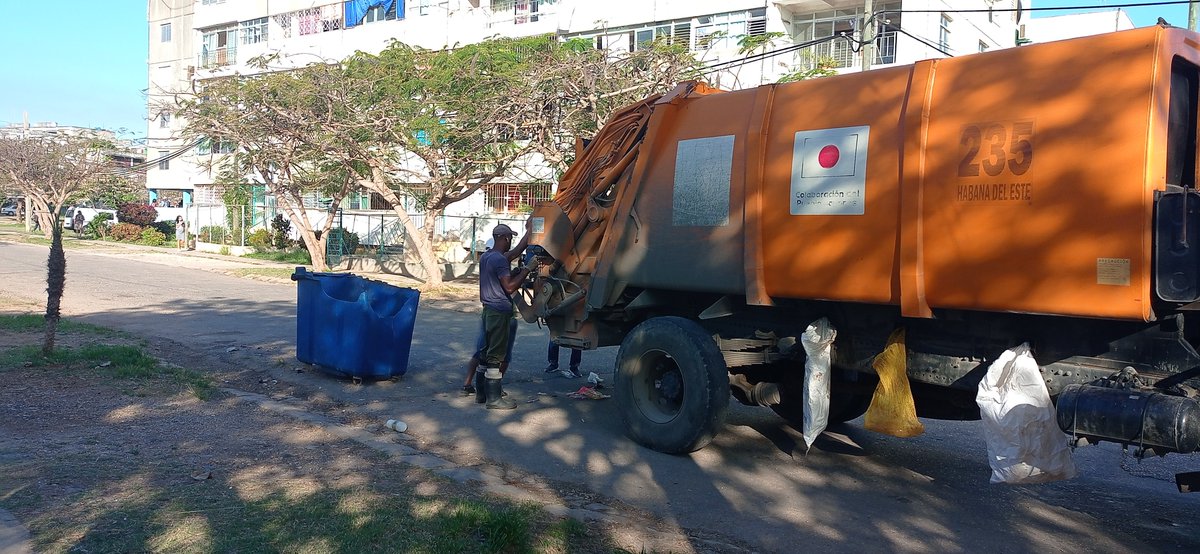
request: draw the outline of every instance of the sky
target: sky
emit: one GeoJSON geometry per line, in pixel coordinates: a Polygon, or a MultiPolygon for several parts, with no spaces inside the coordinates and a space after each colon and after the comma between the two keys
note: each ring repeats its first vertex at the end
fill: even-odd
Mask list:
{"type": "MultiPolygon", "coordinates": [[[[117,131],[122,138],[141,139],[146,135],[146,103],[148,31],[146,0],[60,0],[53,2],[26,0],[0,0],[0,20],[6,23],[0,35],[0,73],[0,125],[21,122],[26,112],[30,122],[53,121],[63,125],[99,127],[117,131]]],[[[1186,26],[1187,4],[1127,8],[1136,26],[1152,25],[1160,15],[1176,26],[1186,26]]],[[[1035,7],[1072,6],[1116,6],[1138,0],[1025,0],[1035,7]]],[[[1032,15],[1057,15],[1072,12],[1048,11],[1032,15]]]]}
{"type": "MultiPolygon", "coordinates": [[[[1158,17],[1162,17],[1173,26],[1186,27],[1188,8],[1186,3],[1176,2],[1171,5],[1122,8],[1129,14],[1135,26],[1140,27],[1155,24],[1158,17]]],[[[1102,9],[1111,9],[1115,6],[1126,4],[1151,3],[1164,2],[1169,0],[1024,0],[1021,4],[1035,8],[1052,7],[1093,6],[1102,9]]],[[[1064,15],[1081,11],[1096,11],[1092,9],[1085,10],[1052,10],[1031,12],[1032,17],[1064,15]]]]}
{"type": "Polygon", "coordinates": [[[129,132],[119,134],[122,138],[143,138],[146,134],[146,101],[143,91],[147,86],[148,25],[146,0],[58,0],[54,2],[29,0],[0,0],[0,20],[5,24],[0,34],[0,107],[0,125],[21,122],[26,112],[30,122],[53,121],[63,125],[104,128],[116,131],[125,127],[129,132]]]}

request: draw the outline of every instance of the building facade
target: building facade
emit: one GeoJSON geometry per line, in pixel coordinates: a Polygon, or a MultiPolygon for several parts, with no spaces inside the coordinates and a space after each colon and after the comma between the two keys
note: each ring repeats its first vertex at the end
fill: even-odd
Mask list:
{"type": "MultiPolygon", "coordinates": [[[[264,54],[276,54],[271,70],[342,59],[357,51],[380,52],[392,39],[431,49],[476,42],[495,36],[512,37],[552,34],[565,38],[585,38],[616,55],[641,48],[657,39],[684,45],[708,66],[728,62],[706,76],[712,84],[733,90],[777,81],[784,74],[819,66],[839,72],[858,71],[864,67],[860,38],[865,30],[874,30],[874,48],[867,67],[885,67],[935,57],[968,54],[1015,45],[1018,26],[1017,0],[906,0],[900,1],[826,0],[522,0],[148,0],[149,50],[148,158],[162,160],[148,171],[147,183],[152,199],[162,191],[182,191],[185,203],[220,203],[220,190],[213,185],[213,176],[198,163],[201,157],[221,154],[221,146],[185,144],[178,135],[181,124],[169,110],[174,93],[185,92],[204,79],[258,72],[246,62],[264,54]],[[753,62],[740,62],[747,54],[739,43],[746,37],[758,37],[761,44],[750,53],[773,54],[753,62]],[[808,43],[812,46],[776,53],[788,47],[808,43]],[[869,10],[876,15],[868,20],[864,15],[869,10]]],[[[459,213],[502,213],[549,194],[549,184],[501,183],[451,208],[459,213]]],[[[372,208],[369,198],[355,196],[347,200],[352,208],[372,208]]]]}

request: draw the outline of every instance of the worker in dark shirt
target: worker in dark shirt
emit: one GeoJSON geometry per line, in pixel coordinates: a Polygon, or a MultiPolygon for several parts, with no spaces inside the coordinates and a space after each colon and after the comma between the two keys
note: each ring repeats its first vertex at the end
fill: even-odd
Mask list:
{"type": "Polygon", "coordinates": [[[539,263],[535,256],[518,271],[513,273],[510,268],[511,261],[519,257],[527,246],[530,233],[526,234],[514,248],[512,241],[517,234],[506,224],[498,224],[493,231],[494,247],[480,258],[480,299],[482,306],[482,318],[486,339],[486,345],[480,366],[484,371],[484,384],[476,377],[476,391],[483,391],[488,409],[514,409],[517,405],[514,401],[504,398],[501,383],[503,375],[499,369],[507,354],[509,325],[514,316],[514,308],[511,297],[530,273],[537,270],[539,263]]]}

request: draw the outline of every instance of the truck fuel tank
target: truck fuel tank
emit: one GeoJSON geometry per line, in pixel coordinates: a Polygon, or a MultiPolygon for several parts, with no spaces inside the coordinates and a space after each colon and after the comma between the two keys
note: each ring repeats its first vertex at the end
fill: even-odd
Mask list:
{"type": "Polygon", "coordinates": [[[1058,425],[1065,433],[1093,441],[1102,440],[1117,442],[1153,450],[1160,454],[1168,452],[1189,453],[1200,451],[1200,399],[1171,395],[1145,388],[1120,388],[1104,386],[1072,384],[1066,387],[1058,398],[1056,410],[1058,425]]]}

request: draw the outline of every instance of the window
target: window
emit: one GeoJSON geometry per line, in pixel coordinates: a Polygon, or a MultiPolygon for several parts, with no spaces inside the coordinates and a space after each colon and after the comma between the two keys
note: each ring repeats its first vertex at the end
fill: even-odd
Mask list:
{"type": "Polygon", "coordinates": [[[236,149],[236,144],[231,141],[222,140],[207,138],[202,138],[197,146],[197,154],[201,155],[218,154],[226,154],[233,153],[236,149]]]}
{"type": "Polygon", "coordinates": [[[268,18],[264,17],[241,22],[239,30],[242,45],[262,43],[267,41],[268,31],[268,18]]]}
{"type": "Polygon", "coordinates": [[[397,7],[400,1],[393,1],[390,6],[386,11],[384,5],[378,5],[368,9],[363,20],[364,24],[378,21],[393,20],[397,20],[397,7]]]}
{"type": "Polygon", "coordinates": [[[165,23],[160,25],[160,42],[170,42],[172,38],[171,27],[171,23],[165,23]]]}
{"type": "Polygon", "coordinates": [[[162,112],[159,117],[160,123],[160,128],[164,129],[169,128],[170,120],[170,113],[162,112]]]}
{"type": "Polygon", "coordinates": [[[493,21],[489,22],[489,27],[501,22],[511,22],[515,24],[522,24],[536,22],[551,14],[546,11],[559,0],[492,0],[491,7],[494,17],[493,21]]]}
{"type": "Polygon", "coordinates": [[[944,52],[950,52],[950,26],[952,19],[947,14],[943,13],[940,18],[939,39],[939,48],[944,52]]]}
{"type": "Polygon", "coordinates": [[[517,211],[540,202],[549,200],[553,197],[550,183],[503,183],[484,186],[485,194],[489,208],[494,212],[508,212],[517,211]]]}
{"type": "Polygon", "coordinates": [[[169,164],[170,160],[165,158],[170,154],[170,151],[164,150],[159,150],[158,153],[159,160],[158,165],[158,170],[169,170],[169,164]]]}
{"type": "Polygon", "coordinates": [[[307,35],[342,29],[344,4],[335,4],[300,10],[274,16],[285,38],[293,37],[293,29],[297,35],[307,35]]]}
{"type": "MultiPolygon", "coordinates": [[[[792,43],[802,43],[826,38],[839,36],[843,33],[853,39],[858,32],[864,15],[861,8],[846,8],[793,16],[790,36],[792,43]]],[[[838,68],[852,67],[861,64],[861,50],[847,40],[840,38],[816,44],[796,52],[793,64],[800,68],[813,69],[819,64],[832,62],[831,67],[838,68]]],[[[887,16],[879,21],[875,39],[875,64],[893,64],[896,60],[897,29],[901,26],[900,2],[883,3],[876,1],[875,6],[877,12],[886,12],[887,16]]]]}
{"type": "Polygon", "coordinates": [[[200,67],[210,68],[236,63],[236,42],[237,28],[232,26],[216,28],[202,31],[201,56],[200,67]]]}

